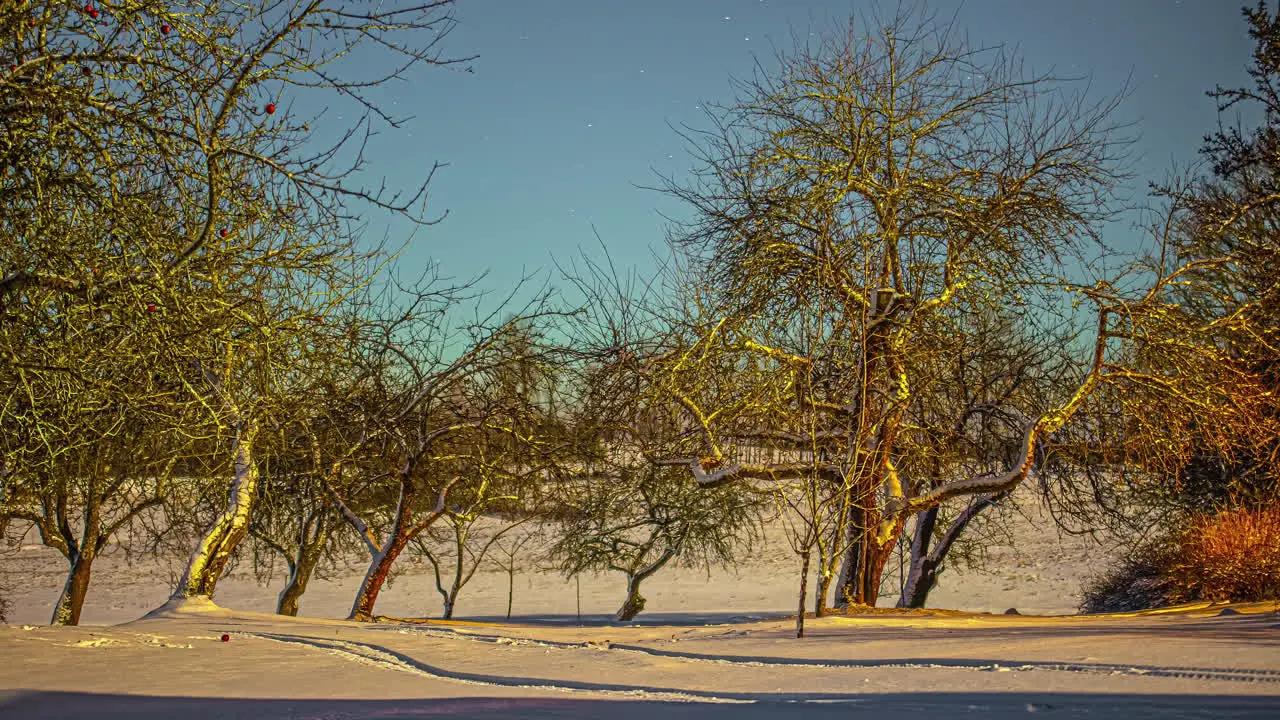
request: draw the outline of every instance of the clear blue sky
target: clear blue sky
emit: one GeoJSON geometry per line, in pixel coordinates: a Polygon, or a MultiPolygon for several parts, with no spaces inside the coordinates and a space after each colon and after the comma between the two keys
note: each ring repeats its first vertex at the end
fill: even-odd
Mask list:
{"type": "MultiPolygon", "coordinates": [[[[431,183],[431,207],[450,214],[442,224],[423,230],[402,259],[406,270],[438,260],[447,274],[460,277],[490,270],[487,286],[501,290],[526,270],[548,268],[550,256],[568,259],[580,248],[595,250],[593,223],[619,265],[648,267],[652,250],[662,250],[665,222],[659,213],[680,215],[682,208],[663,195],[636,187],[656,184],[656,173],[680,174],[692,161],[671,125],[705,126],[700,103],[731,100],[729,78],[749,76],[756,58],[766,63],[793,38],[840,24],[868,2],[797,0],[457,0],[458,26],[445,46],[454,55],[479,55],[470,74],[429,68],[412,83],[385,89],[393,111],[416,116],[402,131],[379,136],[369,157],[371,174],[386,176],[393,185],[412,186],[435,160],[450,164],[431,183]]],[[[1243,85],[1251,48],[1237,0],[937,0],[928,6],[945,18],[955,13],[974,43],[1017,45],[1029,70],[1091,76],[1096,94],[1113,93],[1130,77],[1134,86],[1119,119],[1135,121],[1138,134],[1135,191],[1144,194],[1147,181],[1165,179],[1173,164],[1194,162],[1201,138],[1217,122],[1213,101],[1203,94],[1216,84],[1243,85]]],[[[378,237],[389,226],[385,217],[370,217],[371,229],[378,237]]],[[[389,237],[402,239],[408,228],[392,224],[389,237]]]]}

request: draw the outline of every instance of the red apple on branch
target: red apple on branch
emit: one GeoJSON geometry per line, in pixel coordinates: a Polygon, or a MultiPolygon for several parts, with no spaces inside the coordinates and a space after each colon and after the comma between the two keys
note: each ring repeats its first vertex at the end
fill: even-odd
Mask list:
{"type": "Polygon", "coordinates": [[[269,115],[275,114],[276,106],[274,103],[269,103],[265,105],[265,112],[269,115]]]}

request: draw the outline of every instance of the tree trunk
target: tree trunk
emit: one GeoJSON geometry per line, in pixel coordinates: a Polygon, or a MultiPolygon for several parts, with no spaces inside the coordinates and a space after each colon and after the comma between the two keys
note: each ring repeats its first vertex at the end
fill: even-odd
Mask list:
{"type": "Polygon", "coordinates": [[[304,525],[303,534],[303,542],[295,559],[288,582],[279,595],[277,610],[277,614],[295,616],[299,613],[300,598],[305,593],[310,579],[323,554],[324,549],[331,532],[330,518],[326,514],[318,518],[315,533],[308,538],[304,525]]]}
{"type": "Polygon", "coordinates": [[[68,575],[61,594],[55,606],[51,621],[52,625],[78,625],[91,577],[92,565],[95,558],[94,547],[96,543],[94,538],[86,538],[81,551],[76,553],[71,560],[68,575]]]}
{"type": "Polygon", "coordinates": [[[868,571],[867,555],[868,545],[873,542],[873,533],[866,508],[856,506],[851,513],[846,529],[847,537],[844,556],[836,587],[836,606],[842,608],[852,605],[874,605],[875,598],[868,599],[865,594],[867,583],[865,575],[868,571]]]}
{"type": "Polygon", "coordinates": [[[506,614],[506,619],[509,620],[511,615],[513,603],[514,585],[514,570],[508,570],[508,600],[506,614]]]}
{"type": "Polygon", "coordinates": [[[932,516],[925,522],[918,516],[917,527],[912,544],[912,565],[908,581],[897,603],[897,607],[924,608],[929,593],[936,583],[938,573],[950,549],[971,521],[987,508],[993,506],[1010,493],[1006,491],[992,495],[983,496],[976,499],[954,519],[936,546],[929,550],[929,543],[936,520],[936,508],[921,512],[920,516],[933,512],[932,516]]]}
{"type": "Polygon", "coordinates": [[[877,606],[883,572],[905,524],[905,518],[899,518],[888,541],[881,547],[876,541],[876,529],[879,523],[879,513],[876,509],[858,508],[853,512],[848,527],[848,542],[836,588],[836,606],[842,608],[854,605],[877,606]]]}
{"type": "Polygon", "coordinates": [[[808,573],[810,562],[810,551],[807,550],[801,553],[802,563],[800,578],[798,609],[796,624],[796,638],[804,638],[805,609],[807,590],[808,573]]]}
{"type": "Polygon", "coordinates": [[[826,602],[832,580],[832,574],[824,567],[820,567],[819,572],[817,586],[814,601],[814,613],[816,618],[825,617],[827,609],[826,602]]]}
{"type": "Polygon", "coordinates": [[[456,606],[457,597],[464,583],[463,566],[466,549],[466,535],[459,527],[455,526],[455,547],[456,559],[453,578],[451,586],[447,593],[444,593],[444,619],[452,619],[456,606]]]}
{"type": "Polygon", "coordinates": [[[183,576],[171,598],[176,600],[201,596],[212,599],[219,579],[232,554],[248,532],[249,522],[259,485],[259,474],[253,455],[253,444],[256,433],[256,424],[250,423],[237,428],[235,443],[234,479],[229,492],[227,506],[206,531],[190,558],[183,576]]]}
{"type": "Polygon", "coordinates": [[[642,582],[663,567],[674,555],[674,550],[667,549],[660,557],[647,567],[637,570],[628,571],[627,594],[626,599],[616,614],[616,619],[620,621],[628,621],[632,619],[644,609],[645,600],[640,594],[639,589],[642,582]]]}
{"type": "Polygon", "coordinates": [[[918,513],[911,546],[911,560],[909,573],[896,607],[903,608],[923,608],[929,593],[936,581],[936,566],[930,563],[930,546],[939,508],[933,507],[918,513]]]}
{"type": "Polygon", "coordinates": [[[376,600],[393,564],[411,539],[402,528],[396,527],[392,538],[383,546],[382,550],[374,554],[365,577],[361,583],[348,620],[371,622],[376,600]]]}
{"type": "Polygon", "coordinates": [[[885,568],[892,557],[905,525],[906,517],[901,515],[896,522],[888,540],[883,545],[879,545],[874,539],[874,535],[870,535],[868,539],[868,572],[864,574],[864,595],[870,599],[867,604],[873,607],[877,604],[880,593],[883,576],[885,568]]]}
{"type": "Polygon", "coordinates": [[[628,574],[626,599],[616,614],[616,620],[621,621],[630,621],[645,608],[646,601],[640,593],[640,584],[644,579],[637,574],[628,574]]]}

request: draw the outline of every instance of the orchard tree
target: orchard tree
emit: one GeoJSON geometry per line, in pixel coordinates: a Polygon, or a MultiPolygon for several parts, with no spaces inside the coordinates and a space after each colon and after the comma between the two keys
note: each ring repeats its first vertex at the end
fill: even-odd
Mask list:
{"type": "MultiPolygon", "coordinates": [[[[423,289],[406,291],[408,298],[393,299],[404,315],[374,328],[374,333],[351,341],[360,343],[361,362],[370,384],[366,397],[373,405],[359,420],[362,425],[353,447],[368,451],[373,460],[345,489],[333,488],[333,499],[370,554],[370,564],[353,603],[349,619],[373,621],[375,602],[401,553],[452,509],[448,499],[453,488],[475,479],[475,451],[494,433],[507,435],[511,441],[533,448],[540,441],[536,423],[529,423],[528,408],[486,391],[482,379],[503,365],[512,338],[532,331],[536,336],[538,324],[562,315],[545,291],[517,306],[515,298],[525,290],[521,283],[490,312],[481,315],[476,304],[472,320],[462,323],[457,318],[472,304],[484,299],[474,291],[474,283],[445,287],[428,283],[423,289]]],[[[529,362],[543,365],[551,354],[547,347],[530,347],[529,362]]]]}
{"type": "MultiPolygon", "coordinates": [[[[1263,2],[1242,11],[1256,46],[1247,72],[1252,80],[1251,87],[1217,88],[1208,94],[1217,101],[1221,115],[1238,108],[1261,112],[1261,122],[1253,128],[1224,124],[1206,138],[1202,150],[1213,175],[1193,183],[1162,189],[1188,206],[1179,233],[1178,258],[1234,257],[1233,263],[1207,268],[1179,299],[1191,308],[1198,320],[1222,324],[1221,342],[1230,348],[1231,363],[1261,378],[1263,397],[1270,399],[1262,433],[1243,433],[1239,439],[1261,438],[1255,443],[1237,442],[1223,451],[1211,438],[1199,443],[1194,456],[1178,472],[1184,502],[1200,506],[1200,511],[1221,509],[1223,503],[1266,504],[1280,501],[1280,275],[1280,241],[1276,232],[1280,214],[1280,13],[1263,2]]],[[[1239,422],[1249,422],[1247,414],[1239,422]]]]}
{"type": "MultiPolygon", "coordinates": [[[[686,312],[674,318],[681,342],[648,366],[652,389],[681,410],[702,441],[698,454],[659,458],[660,465],[681,466],[703,487],[771,485],[814,478],[842,498],[844,546],[836,593],[841,603],[875,604],[884,567],[909,517],[955,498],[998,495],[1015,487],[1033,472],[1045,444],[1105,385],[1133,400],[1140,391],[1160,394],[1162,426],[1176,427],[1193,417],[1220,419],[1250,391],[1249,379],[1227,371],[1206,327],[1170,305],[1169,290],[1196,270],[1226,261],[1218,256],[1193,264],[1151,268],[1151,275],[1077,280],[1081,260],[1103,251],[1095,230],[1110,214],[1123,142],[1108,119],[1117,99],[1090,104],[1070,86],[1049,76],[1025,78],[1005,49],[967,49],[952,29],[905,10],[863,36],[857,25],[780,58],[778,72],[741,84],[737,103],[712,113],[713,128],[695,137],[704,168],[691,184],[670,183],[668,190],[691,206],[693,217],[673,238],[686,260],[678,283],[684,290],[686,312]],[[1091,335],[1063,349],[1073,353],[1068,384],[1046,393],[1018,427],[1016,448],[1007,465],[926,482],[901,472],[909,459],[926,456],[937,440],[913,431],[911,409],[917,398],[955,389],[929,370],[944,335],[967,331],[958,316],[993,305],[1018,323],[1009,331],[1049,344],[1058,318],[1073,299],[1085,304],[1091,335]],[[1192,364],[1203,374],[1137,372],[1123,362],[1139,352],[1173,352],[1175,343],[1153,344],[1155,334],[1177,326],[1181,370],[1192,364]],[[760,447],[777,455],[753,460],[760,447]]],[[[1153,456],[1177,449],[1152,445],[1153,456]]]]}
{"type": "MultiPolygon", "coordinates": [[[[449,64],[437,47],[452,25],[451,2],[392,3],[356,12],[343,2],[281,0],[262,4],[130,2],[85,5],[27,1],[0,6],[0,111],[5,130],[0,145],[3,202],[0,208],[0,321],[34,327],[46,317],[75,318],[78,330],[108,334],[99,361],[114,367],[148,367],[146,373],[122,382],[118,403],[128,406],[157,374],[174,390],[174,404],[199,410],[201,427],[213,428],[222,441],[231,482],[226,504],[199,543],[174,597],[212,596],[218,576],[245,533],[259,481],[253,449],[261,433],[278,429],[289,393],[301,389],[295,367],[307,362],[308,334],[344,294],[365,280],[347,273],[355,249],[350,226],[366,208],[397,213],[417,223],[429,223],[422,203],[430,170],[419,187],[402,194],[364,187],[364,143],[374,129],[401,124],[372,101],[373,88],[408,77],[416,66],[449,64]],[[359,118],[331,135],[311,131],[330,119],[303,110],[314,103],[353,103],[359,118]]],[[[14,342],[3,354],[12,369],[32,366],[31,343],[14,342]]]]}
{"type": "MultiPolygon", "coordinates": [[[[953,319],[956,329],[938,336],[942,344],[932,353],[931,369],[920,368],[930,392],[916,395],[908,412],[909,422],[897,468],[909,495],[918,495],[957,477],[1008,472],[1020,462],[1022,430],[1028,419],[1044,412],[1046,400],[1062,393],[1064,384],[1070,380],[1071,366],[1060,350],[1070,344],[1070,337],[1049,332],[1038,338],[1022,335],[1015,320],[1001,315],[999,307],[968,308],[953,319]]],[[[909,566],[897,604],[901,607],[923,607],[952,549],[961,543],[969,526],[1007,498],[1010,490],[958,498],[958,502],[937,505],[916,513],[911,529],[909,566]]],[[[1042,453],[1036,464],[1036,472],[1047,479],[1074,472],[1077,468],[1061,463],[1047,463],[1042,453]]]]}
{"type": "MultiPolygon", "coordinates": [[[[739,550],[749,549],[757,536],[766,498],[743,494],[730,487],[708,491],[700,488],[678,468],[661,467],[652,462],[690,444],[688,429],[664,405],[649,403],[640,389],[647,383],[642,368],[651,361],[636,354],[637,329],[624,301],[621,312],[608,313],[598,302],[588,313],[589,327],[615,344],[613,351],[587,356],[577,372],[575,398],[570,407],[577,449],[557,474],[555,501],[556,539],[548,552],[568,577],[587,571],[617,571],[626,577],[626,594],[615,618],[628,622],[645,608],[641,583],[672,562],[692,567],[728,564],[739,550]]],[[[613,281],[617,276],[594,275],[597,280],[613,281]]]]}
{"type": "Polygon", "coordinates": [[[21,387],[22,395],[7,398],[14,422],[5,429],[5,497],[0,506],[0,518],[29,522],[46,546],[56,549],[68,562],[67,579],[52,611],[52,624],[78,625],[90,584],[94,561],[112,542],[126,543],[139,517],[160,507],[168,497],[174,464],[185,443],[178,437],[154,430],[144,406],[125,407],[73,381],[56,388],[41,387],[41,381],[69,379],[67,375],[51,373],[44,377],[27,378],[21,387]],[[58,391],[60,403],[35,394],[36,389],[58,391]],[[40,399],[38,416],[33,410],[32,395],[40,399]]]}
{"type": "Polygon", "coordinates": [[[673,561],[691,567],[729,564],[739,550],[749,548],[761,516],[761,502],[747,499],[727,488],[709,492],[701,489],[679,469],[656,467],[644,461],[636,465],[613,468],[589,467],[583,475],[565,484],[558,539],[549,551],[567,577],[587,571],[612,571],[624,574],[626,582],[625,599],[615,615],[618,621],[628,621],[644,610],[646,602],[641,592],[642,583],[673,561]]]}
{"type": "Polygon", "coordinates": [[[340,434],[328,432],[323,419],[300,413],[282,435],[280,447],[271,449],[261,463],[263,480],[261,492],[249,525],[249,534],[253,542],[255,571],[269,579],[277,561],[283,561],[286,567],[286,581],[278,596],[276,612],[283,615],[297,616],[301,598],[314,574],[327,562],[334,562],[334,532],[341,522],[336,505],[330,499],[325,483],[335,483],[334,476],[346,469],[345,458],[336,457],[345,449],[340,434]]]}
{"type": "Polygon", "coordinates": [[[241,5],[207,1],[176,5],[158,0],[78,4],[27,0],[0,6],[0,114],[7,130],[0,138],[0,174],[4,175],[2,232],[10,238],[0,262],[0,298],[9,302],[26,287],[39,286],[83,299],[100,298],[133,283],[159,281],[200,255],[253,258],[243,239],[253,231],[247,206],[256,202],[300,208],[329,220],[356,218],[360,206],[380,208],[419,222],[427,180],[408,194],[366,189],[360,184],[364,143],[378,124],[397,127],[403,121],[386,113],[372,100],[372,89],[409,77],[415,66],[465,62],[440,56],[439,45],[452,27],[451,0],[385,4],[355,13],[346,2],[279,0],[241,5]],[[136,227],[135,196],[158,184],[171,189],[190,216],[145,229],[136,227]],[[331,104],[338,97],[364,112],[326,145],[324,137],[310,128],[329,119],[302,110],[312,99],[331,104]],[[351,59],[379,52],[375,71],[357,71],[351,59]],[[95,233],[78,232],[78,222],[88,216],[100,224],[95,233]]]}
{"type": "Polygon", "coordinates": [[[417,550],[431,564],[436,586],[442,600],[442,619],[453,618],[460,592],[499,543],[538,517],[545,505],[546,479],[566,462],[573,462],[575,447],[561,419],[555,416],[562,352],[549,351],[548,342],[530,325],[517,324],[501,337],[486,368],[470,377],[468,395],[499,410],[507,424],[501,427],[484,427],[460,458],[461,479],[450,491],[442,521],[414,540],[417,550]]]}
{"type": "MultiPolygon", "coordinates": [[[[82,299],[56,289],[32,285],[0,302],[0,389],[4,399],[0,404],[0,464],[5,468],[0,497],[0,517],[30,522],[47,545],[58,550],[69,561],[68,580],[53,612],[54,624],[77,624],[89,587],[94,559],[113,541],[130,550],[120,532],[148,519],[148,514],[165,502],[173,489],[172,468],[213,431],[184,395],[178,383],[147,353],[144,327],[158,307],[145,293],[122,293],[115,303],[82,299]]],[[[105,229],[94,218],[73,218],[77,232],[88,234],[105,229]]],[[[110,248],[103,248],[89,262],[106,260],[110,248]]],[[[153,209],[150,197],[135,204],[135,209],[153,209]]]]}

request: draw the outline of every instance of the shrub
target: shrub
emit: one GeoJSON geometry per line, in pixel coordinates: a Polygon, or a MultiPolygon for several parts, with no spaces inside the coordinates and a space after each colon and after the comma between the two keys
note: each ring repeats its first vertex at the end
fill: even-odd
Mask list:
{"type": "Polygon", "coordinates": [[[1140,546],[1116,568],[1092,581],[1084,588],[1081,611],[1087,613],[1127,612],[1197,601],[1253,601],[1280,599],[1280,504],[1261,508],[1240,508],[1193,518],[1184,529],[1140,546]]]}
{"type": "Polygon", "coordinates": [[[1140,546],[1117,566],[1101,576],[1093,578],[1084,588],[1080,611],[1084,613],[1103,613],[1128,612],[1161,607],[1173,604],[1172,582],[1168,576],[1168,569],[1172,564],[1173,552],[1166,541],[1140,546]]]}
{"type": "Polygon", "coordinates": [[[1238,509],[1226,511],[1212,517],[1203,516],[1195,521],[1179,540],[1177,553],[1168,573],[1173,585],[1175,596],[1182,601],[1204,600],[1217,601],[1256,601],[1280,598],[1280,505],[1260,509],[1238,509]]]}

